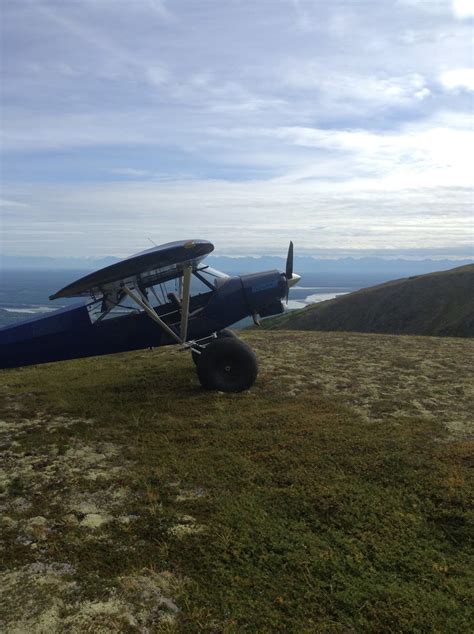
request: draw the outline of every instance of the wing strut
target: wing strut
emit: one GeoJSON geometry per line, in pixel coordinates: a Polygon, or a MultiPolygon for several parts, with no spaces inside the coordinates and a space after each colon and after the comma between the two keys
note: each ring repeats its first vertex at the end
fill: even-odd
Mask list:
{"type": "MultiPolygon", "coordinates": [[[[153,308],[146,299],[141,297],[135,293],[125,285],[122,288],[125,293],[137,304],[146,312],[151,319],[158,323],[163,330],[179,343],[184,343],[185,340],[181,338],[161,319],[153,308]]],[[[188,300],[189,303],[189,297],[188,300]]],[[[187,327],[187,321],[186,324],[187,327]]]]}
{"type": "Polygon", "coordinates": [[[183,273],[182,298],[181,307],[181,321],[180,332],[182,341],[186,342],[187,338],[188,322],[189,313],[190,295],[192,268],[191,266],[185,266],[183,273]]]}

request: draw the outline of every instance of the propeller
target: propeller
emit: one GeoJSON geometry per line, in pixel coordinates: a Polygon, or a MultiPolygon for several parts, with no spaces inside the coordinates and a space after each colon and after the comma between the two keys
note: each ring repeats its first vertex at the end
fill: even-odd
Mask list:
{"type": "Polygon", "coordinates": [[[299,275],[293,273],[293,255],[294,249],[292,240],[290,242],[287,257],[286,263],[285,274],[287,286],[286,294],[285,299],[287,305],[288,303],[289,291],[291,287],[298,283],[301,278],[299,275]]]}
{"type": "Polygon", "coordinates": [[[286,268],[285,273],[287,280],[291,279],[293,272],[293,250],[294,250],[292,241],[290,241],[289,246],[286,263],[286,268]]]}

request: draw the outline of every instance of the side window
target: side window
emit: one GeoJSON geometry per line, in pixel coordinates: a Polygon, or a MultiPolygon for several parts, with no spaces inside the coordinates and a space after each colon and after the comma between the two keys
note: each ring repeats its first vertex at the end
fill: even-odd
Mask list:
{"type": "Polygon", "coordinates": [[[137,314],[143,311],[128,297],[124,297],[119,304],[113,306],[107,311],[103,312],[103,303],[102,299],[87,305],[89,315],[92,325],[98,321],[119,318],[133,313],[137,314]]]}

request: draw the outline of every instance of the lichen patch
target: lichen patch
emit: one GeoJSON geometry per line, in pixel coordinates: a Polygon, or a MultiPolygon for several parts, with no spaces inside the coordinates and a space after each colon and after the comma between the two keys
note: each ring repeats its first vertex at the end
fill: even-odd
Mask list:
{"type": "Polygon", "coordinates": [[[76,572],[73,567],[65,563],[54,562],[47,564],[38,562],[26,565],[16,569],[0,574],[0,601],[4,617],[0,621],[0,628],[4,631],[18,634],[28,632],[58,632],[61,623],[59,615],[60,608],[72,600],[77,589],[77,583],[74,579],[76,572]]]}
{"type": "Polygon", "coordinates": [[[169,533],[174,536],[180,538],[184,537],[191,534],[196,534],[203,533],[206,529],[206,527],[197,523],[196,522],[195,518],[189,515],[178,515],[176,523],[169,529],[169,533]]]}
{"type": "Polygon", "coordinates": [[[180,489],[178,493],[175,498],[176,502],[185,502],[199,500],[206,496],[205,490],[201,487],[194,487],[196,488],[184,489],[180,489]]]}
{"type": "Polygon", "coordinates": [[[249,338],[257,350],[260,367],[260,376],[255,388],[295,397],[311,391],[318,391],[352,406],[363,418],[383,422],[405,418],[413,418],[442,423],[454,439],[474,438],[474,377],[469,357],[474,354],[474,344],[466,339],[380,335],[362,335],[358,333],[337,333],[315,332],[306,337],[301,332],[267,331],[263,332],[253,331],[249,338]]]}

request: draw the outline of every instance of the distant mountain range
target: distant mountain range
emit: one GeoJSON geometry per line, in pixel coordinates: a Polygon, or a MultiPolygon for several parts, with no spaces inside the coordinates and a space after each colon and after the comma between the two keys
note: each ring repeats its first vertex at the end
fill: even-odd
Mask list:
{"type": "MultiPolygon", "coordinates": [[[[341,284],[343,278],[345,285],[366,286],[368,282],[373,284],[392,279],[450,269],[454,264],[463,265],[473,263],[473,258],[455,262],[449,259],[439,260],[426,259],[420,260],[398,259],[386,259],[378,257],[327,259],[317,259],[307,256],[295,255],[294,270],[301,274],[317,274],[326,286],[341,284]]],[[[8,256],[0,256],[0,274],[2,270],[67,271],[93,271],[117,262],[119,258],[109,256],[101,258],[67,258],[8,256]]],[[[211,266],[228,273],[240,274],[272,269],[285,270],[285,258],[272,256],[252,257],[211,256],[204,261],[211,266]]]]}
{"type": "Polygon", "coordinates": [[[393,281],[367,288],[292,312],[278,318],[264,321],[264,327],[272,329],[341,331],[423,335],[474,337],[474,263],[448,270],[393,281]]]}

